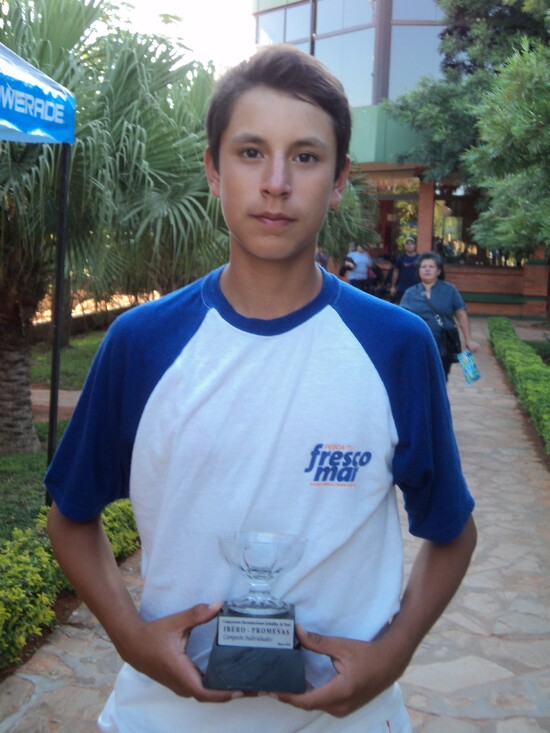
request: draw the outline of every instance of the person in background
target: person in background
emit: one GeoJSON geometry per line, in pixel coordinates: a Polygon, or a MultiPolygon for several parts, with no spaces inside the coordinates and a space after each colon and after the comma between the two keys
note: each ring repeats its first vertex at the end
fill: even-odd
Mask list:
{"type": "Polygon", "coordinates": [[[369,286],[369,268],[373,265],[373,260],[361,245],[357,244],[353,250],[347,254],[346,261],[352,261],[355,266],[347,271],[347,279],[350,284],[367,293],[369,286]]]}
{"type": "Polygon", "coordinates": [[[444,345],[443,338],[443,327],[453,326],[455,317],[462,332],[464,344],[468,351],[477,352],[481,346],[472,338],[470,324],[466,311],[464,300],[455,286],[443,280],[443,262],[441,256],[435,252],[425,252],[418,256],[418,271],[420,282],[406,290],[401,300],[400,305],[407,310],[419,316],[427,323],[440,349],[440,355],[446,379],[447,379],[452,365],[456,360],[454,355],[448,352],[444,345]]]}
{"type": "Polygon", "coordinates": [[[418,282],[417,262],[419,256],[416,251],[416,240],[412,237],[407,237],[405,244],[405,252],[397,257],[394,263],[390,293],[395,303],[399,303],[405,291],[410,287],[418,282]]]}
{"type": "Polygon", "coordinates": [[[315,248],[328,210],[339,205],[348,179],[351,112],[342,84],[317,59],[289,46],[271,45],[225,74],[217,83],[207,113],[206,174],[212,195],[219,199],[229,233],[229,262],[187,286],[127,312],[116,320],[101,345],[75,411],[47,473],[46,484],[53,501],[47,525],[57,559],[74,588],[102,624],[125,662],[98,722],[102,733],[218,733],[225,730],[237,733],[337,733],[410,732],[412,728],[397,682],[426,633],[441,615],[463,579],[476,543],[473,501],[464,477],[436,347],[426,325],[403,309],[363,293],[316,265],[315,248]],[[300,535],[308,540],[301,562],[278,581],[277,592],[296,608],[298,638],[304,650],[308,688],[303,694],[273,693],[258,696],[238,690],[207,690],[203,677],[222,601],[235,591],[235,575],[219,553],[218,536],[259,529],[300,535]],[[110,502],[130,496],[141,540],[144,583],[139,612],[129,594],[104,531],[100,513],[110,502]],[[396,486],[404,493],[410,532],[422,540],[403,590],[403,552],[396,486]],[[352,405],[334,384],[354,395],[352,405]]]}

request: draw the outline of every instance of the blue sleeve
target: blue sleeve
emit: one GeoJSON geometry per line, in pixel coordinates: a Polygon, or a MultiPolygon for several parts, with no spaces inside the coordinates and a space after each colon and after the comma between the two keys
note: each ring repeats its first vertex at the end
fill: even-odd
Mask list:
{"type": "Polygon", "coordinates": [[[118,499],[128,497],[131,462],[134,440],[145,404],[161,376],[172,363],[198,328],[205,314],[205,307],[200,295],[199,282],[157,301],[140,306],[119,317],[110,328],[95,358],[74,413],[46,474],[45,481],[46,487],[62,514],[76,521],[86,521],[99,515],[106,505],[118,499]]]}
{"type": "Polygon", "coordinates": [[[474,502],[467,487],[462,470],[459,451],[454,432],[451,413],[441,361],[434,339],[428,330],[429,338],[418,339],[414,347],[414,353],[409,354],[409,373],[412,379],[404,391],[399,384],[392,389],[390,397],[399,437],[393,461],[394,480],[403,492],[410,532],[414,535],[440,543],[448,542],[460,534],[474,507],[474,502]]]}
{"type": "MultiPolygon", "coordinates": [[[[368,316],[356,305],[348,311],[348,323],[372,360],[386,387],[398,436],[392,467],[394,481],[403,492],[410,532],[414,535],[440,543],[449,542],[460,534],[474,507],[474,503],[463,475],[458,447],[454,433],[444,374],[438,350],[431,332],[422,319],[400,307],[372,299],[368,316]]],[[[354,297],[346,292],[346,298],[354,297]]]]}

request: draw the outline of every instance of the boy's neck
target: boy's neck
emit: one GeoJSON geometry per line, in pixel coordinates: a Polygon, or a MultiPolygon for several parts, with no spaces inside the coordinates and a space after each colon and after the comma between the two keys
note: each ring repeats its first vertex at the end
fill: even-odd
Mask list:
{"type": "Polygon", "coordinates": [[[241,262],[238,267],[230,262],[223,271],[220,280],[220,285],[224,295],[235,310],[244,317],[268,320],[283,317],[301,308],[314,299],[321,290],[323,277],[312,256],[310,263],[301,263],[302,266],[289,266],[288,262],[257,262],[244,267],[241,262]]]}

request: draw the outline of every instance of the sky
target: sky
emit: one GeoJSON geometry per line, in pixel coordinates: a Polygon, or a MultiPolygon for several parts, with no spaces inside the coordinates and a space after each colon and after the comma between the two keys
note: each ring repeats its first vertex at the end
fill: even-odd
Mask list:
{"type": "Polygon", "coordinates": [[[172,34],[181,38],[185,44],[193,50],[192,57],[205,63],[213,61],[218,73],[246,58],[254,52],[254,20],[252,14],[253,4],[252,0],[128,0],[135,8],[130,27],[136,31],[168,34],[172,34]],[[183,19],[171,28],[160,21],[160,15],[165,13],[176,15],[183,19]]]}

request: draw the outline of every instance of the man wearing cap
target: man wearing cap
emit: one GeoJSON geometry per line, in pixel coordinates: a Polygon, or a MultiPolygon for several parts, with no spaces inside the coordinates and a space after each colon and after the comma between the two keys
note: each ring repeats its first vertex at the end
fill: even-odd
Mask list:
{"type": "Polygon", "coordinates": [[[398,256],[394,264],[394,268],[392,274],[392,280],[390,293],[395,303],[399,303],[405,291],[410,287],[418,282],[417,263],[419,255],[416,251],[416,240],[412,237],[407,237],[405,244],[405,253],[398,256]]]}

